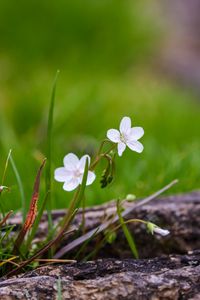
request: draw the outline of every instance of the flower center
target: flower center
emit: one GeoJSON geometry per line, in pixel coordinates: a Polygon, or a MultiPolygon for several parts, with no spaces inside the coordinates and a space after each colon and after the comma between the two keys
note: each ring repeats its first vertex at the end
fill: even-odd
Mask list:
{"type": "Polygon", "coordinates": [[[121,133],[120,136],[121,143],[122,142],[126,144],[128,140],[128,136],[124,133],[121,133]]]}
{"type": "Polygon", "coordinates": [[[73,175],[75,176],[73,177],[79,178],[82,174],[79,169],[77,169],[75,170],[73,175]]]}

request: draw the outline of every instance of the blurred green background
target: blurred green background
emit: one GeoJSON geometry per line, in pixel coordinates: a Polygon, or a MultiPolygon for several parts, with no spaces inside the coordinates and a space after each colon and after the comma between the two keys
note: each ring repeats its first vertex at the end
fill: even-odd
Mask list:
{"type": "MultiPolygon", "coordinates": [[[[86,192],[88,205],[101,203],[114,198],[124,197],[130,193],[141,197],[160,188],[177,177],[181,182],[169,193],[188,191],[199,188],[200,148],[199,134],[200,130],[199,114],[200,108],[196,95],[189,89],[183,87],[161,75],[155,66],[163,35],[154,6],[147,1],[111,0],[73,0],[47,1],[29,0],[9,1],[1,0],[0,5],[0,152],[0,167],[2,175],[7,154],[10,148],[13,150],[13,157],[22,179],[28,206],[36,171],[39,165],[41,153],[45,155],[45,144],[48,110],[52,84],[57,68],[61,71],[58,79],[53,136],[53,168],[61,166],[64,155],[71,151],[81,155],[86,152],[93,155],[109,128],[117,128],[122,117],[126,115],[131,117],[134,125],[144,127],[145,134],[141,141],[145,148],[141,155],[127,150],[121,158],[117,158],[117,171],[115,180],[107,189],[101,189],[99,183],[100,177],[86,192]]],[[[20,193],[11,166],[9,166],[4,184],[11,187],[11,192],[2,194],[1,202],[5,209],[17,209],[20,205],[20,193]]],[[[62,190],[62,184],[53,182],[53,205],[58,208],[67,206],[72,195],[62,190]]],[[[43,198],[44,182],[43,182],[41,194],[43,198]]]]}

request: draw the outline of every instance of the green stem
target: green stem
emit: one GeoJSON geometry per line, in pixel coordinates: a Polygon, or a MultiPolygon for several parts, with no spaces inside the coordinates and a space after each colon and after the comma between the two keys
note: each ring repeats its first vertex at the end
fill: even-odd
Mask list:
{"type": "Polygon", "coordinates": [[[127,225],[126,227],[126,223],[125,223],[121,213],[120,208],[119,201],[117,201],[117,212],[122,229],[126,238],[132,252],[135,258],[139,258],[138,252],[133,237],[129,231],[127,225]]]}
{"type": "Polygon", "coordinates": [[[78,197],[80,190],[80,186],[79,186],[74,195],[70,203],[70,205],[65,216],[64,217],[62,221],[62,226],[60,230],[60,232],[63,231],[64,228],[66,231],[69,224],[70,219],[71,221],[71,216],[72,216],[74,211],[76,207],[78,197]]]}
{"type": "Polygon", "coordinates": [[[85,198],[83,195],[82,200],[82,224],[81,224],[83,235],[85,232],[85,198]]]}
{"type": "Polygon", "coordinates": [[[110,140],[106,139],[105,140],[104,139],[100,145],[99,149],[97,153],[97,156],[100,155],[101,152],[103,147],[106,143],[112,143],[110,140]]]}
{"type": "Polygon", "coordinates": [[[110,151],[112,151],[116,146],[116,144],[113,144],[111,148],[105,152],[101,154],[98,154],[94,160],[94,161],[90,166],[90,170],[94,170],[96,166],[102,158],[106,156],[106,155],[110,153],[110,151]]]}
{"type": "MultiPolygon", "coordinates": [[[[106,242],[107,238],[107,235],[116,231],[122,227],[122,224],[118,224],[118,225],[111,229],[99,243],[100,244],[96,245],[95,249],[87,255],[84,259],[84,261],[86,261],[91,258],[92,255],[94,257],[97,252],[98,254],[99,249],[101,249],[106,242]]],[[[132,223],[133,222],[137,222],[142,223],[146,225],[148,222],[143,220],[137,219],[129,219],[131,220],[124,221],[124,224],[132,223]]],[[[89,238],[85,243],[91,240],[93,236],[94,238],[97,233],[98,233],[98,228],[97,230],[91,238],[90,236],[90,240],[89,238]]],[[[83,245],[80,250],[82,250],[82,248],[84,245],[83,243],[83,245]]],[[[78,253],[80,253],[79,251],[78,253]]]]}

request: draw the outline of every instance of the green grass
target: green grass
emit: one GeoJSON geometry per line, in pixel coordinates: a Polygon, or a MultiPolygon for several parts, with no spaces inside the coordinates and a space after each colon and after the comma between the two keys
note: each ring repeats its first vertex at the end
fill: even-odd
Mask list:
{"type": "MultiPolygon", "coordinates": [[[[12,156],[23,185],[27,211],[35,175],[42,157],[46,155],[45,143],[51,86],[56,70],[61,69],[57,86],[51,154],[51,171],[62,165],[63,156],[71,151],[81,155],[85,153],[94,154],[109,128],[117,128],[122,117],[126,115],[132,117],[133,125],[144,126],[145,134],[142,139],[145,149],[141,155],[127,150],[121,158],[117,158],[117,169],[115,181],[106,189],[100,189],[100,171],[95,183],[86,189],[86,205],[101,203],[114,198],[125,197],[128,193],[140,197],[158,189],[176,177],[181,181],[169,193],[188,191],[199,188],[200,168],[200,141],[199,137],[200,127],[199,117],[200,107],[195,95],[190,91],[160,77],[149,64],[149,58],[156,50],[160,32],[155,30],[156,24],[148,14],[148,2],[144,0],[137,4],[130,1],[86,1],[83,8],[82,1],[61,1],[59,5],[55,3],[32,1],[28,4],[22,0],[18,4],[2,1],[0,5],[1,22],[0,26],[1,42],[0,65],[1,69],[0,84],[0,169],[2,177],[5,160],[9,149],[13,149],[12,156]],[[36,20],[33,11],[37,11],[38,15],[36,20]],[[15,28],[15,33],[10,29],[15,28]]],[[[10,193],[3,193],[1,198],[2,204],[5,210],[20,208],[20,189],[11,166],[9,166],[4,185],[11,186],[10,193]]],[[[73,194],[62,191],[62,184],[53,181],[52,204],[55,208],[66,207],[73,194]]],[[[41,199],[45,193],[44,175],[43,177],[41,199]]]]}
{"type": "MultiPolygon", "coordinates": [[[[57,103],[55,112],[52,153],[52,169],[62,165],[62,160],[65,154],[72,151],[80,155],[86,152],[92,155],[98,147],[100,142],[105,136],[107,128],[118,128],[120,119],[125,115],[132,117],[133,124],[143,126],[146,132],[142,140],[145,147],[144,152],[140,155],[127,150],[121,158],[117,158],[117,169],[115,181],[111,186],[105,189],[101,189],[99,184],[100,176],[93,185],[87,188],[87,204],[101,203],[113,198],[124,197],[129,193],[143,196],[159,188],[174,178],[178,178],[181,182],[170,192],[181,192],[199,188],[200,161],[199,150],[200,146],[199,135],[200,126],[198,121],[199,111],[199,104],[195,101],[195,97],[183,90],[156,79],[140,78],[131,75],[127,76],[96,80],[90,79],[82,81],[71,82],[62,75],[58,86],[57,103]]],[[[47,103],[43,105],[43,109],[38,108],[38,112],[41,116],[41,121],[30,125],[31,129],[21,133],[17,132],[9,122],[3,124],[7,133],[7,143],[2,138],[3,151],[1,167],[5,159],[8,147],[13,149],[13,156],[17,165],[18,171],[23,181],[26,199],[30,198],[35,171],[39,163],[40,151],[44,153],[45,124],[48,99],[48,94],[46,97],[47,103]]],[[[3,195],[4,205],[11,209],[20,206],[17,183],[10,167],[5,184],[12,187],[11,192],[3,195]]],[[[66,207],[72,194],[62,191],[62,184],[53,182],[53,197],[54,207],[66,207]]],[[[26,121],[32,123],[31,113],[26,121]]],[[[49,78],[45,83],[46,89],[48,89],[49,78]]],[[[22,121],[19,113],[19,127],[22,121]]],[[[33,90],[39,88],[33,84],[33,90]]],[[[44,86],[40,92],[43,93],[44,86]]]]}

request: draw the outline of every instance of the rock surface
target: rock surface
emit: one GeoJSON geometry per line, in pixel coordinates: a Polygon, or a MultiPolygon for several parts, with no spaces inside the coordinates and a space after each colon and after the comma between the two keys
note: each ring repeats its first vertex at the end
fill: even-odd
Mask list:
{"type": "Polygon", "coordinates": [[[10,279],[0,282],[0,299],[4,300],[13,299],[58,299],[58,282],[60,277],[62,299],[70,299],[85,300],[92,299],[96,300],[133,299],[137,300],[146,299],[170,299],[174,300],[179,299],[190,299],[196,300],[200,299],[200,250],[186,255],[173,255],[150,259],[143,259],[139,260],[127,259],[122,261],[113,259],[106,259],[83,263],[77,263],[69,265],[58,265],[42,267],[33,271],[27,273],[17,278],[10,279]]]}
{"type": "MultiPolygon", "coordinates": [[[[134,208],[128,218],[139,218],[151,221],[162,227],[170,230],[170,235],[163,237],[148,234],[145,228],[139,224],[132,224],[128,227],[134,235],[139,251],[141,259],[136,260],[132,259],[130,251],[122,232],[118,232],[116,241],[111,244],[106,244],[96,256],[94,260],[86,263],[82,262],[70,264],[55,264],[44,266],[32,271],[7,279],[0,279],[0,299],[58,299],[58,284],[61,284],[62,299],[75,299],[79,300],[92,299],[139,299],[190,299],[196,300],[200,299],[200,249],[200,198],[200,191],[186,194],[160,198],[140,207],[134,208]]],[[[115,212],[116,208],[115,201],[104,205],[86,209],[85,220],[85,227],[87,231],[96,227],[115,212]]],[[[39,240],[45,232],[47,225],[46,215],[44,217],[37,236],[39,240]]],[[[63,216],[64,211],[55,211],[53,217],[55,223],[63,216]]],[[[78,227],[82,220],[81,212],[76,216],[73,226],[78,227]]],[[[61,249],[70,243],[75,238],[71,236],[62,241],[61,249]]],[[[65,254],[67,258],[75,256],[80,246],[65,254]]],[[[88,245],[88,252],[95,248],[98,239],[88,245]]],[[[19,214],[10,222],[20,224],[20,218],[19,214]]],[[[123,207],[127,208],[136,204],[125,202],[123,207]]]]}

